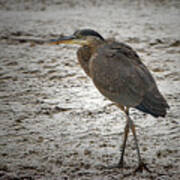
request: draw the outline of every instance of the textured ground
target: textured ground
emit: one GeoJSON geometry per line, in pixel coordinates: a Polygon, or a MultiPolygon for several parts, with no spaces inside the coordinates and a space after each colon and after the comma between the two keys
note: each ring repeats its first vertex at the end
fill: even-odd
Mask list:
{"type": "Polygon", "coordinates": [[[13,179],[20,180],[24,179],[81,180],[116,180],[123,179],[128,180],[137,179],[176,180],[180,179],[180,128],[179,124],[180,114],[180,23],[180,4],[176,1],[162,1],[158,3],[142,1],[135,3],[128,1],[109,3],[102,1],[55,1],[21,1],[0,1],[0,180],[13,179]],[[77,46],[53,46],[19,42],[7,39],[7,37],[20,38],[24,37],[33,38],[42,38],[46,39],[63,33],[68,34],[73,33],[75,29],[88,27],[97,30],[105,37],[114,37],[118,40],[127,43],[136,50],[155,78],[160,90],[164,95],[171,107],[166,118],[155,118],[132,109],[131,114],[136,124],[140,147],[143,157],[153,173],[142,172],[134,175],[133,171],[137,165],[137,159],[132,136],[129,137],[125,156],[126,164],[124,170],[114,169],[109,170],[101,167],[114,164],[118,162],[123,135],[123,128],[125,124],[125,118],[122,112],[96,90],[90,79],[82,71],[76,59],[77,46]]]}

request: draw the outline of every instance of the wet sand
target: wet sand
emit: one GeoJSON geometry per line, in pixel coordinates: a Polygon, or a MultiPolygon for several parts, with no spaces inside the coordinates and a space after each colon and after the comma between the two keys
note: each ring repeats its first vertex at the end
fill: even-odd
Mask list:
{"type": "Polygon", "coordinates": [[[157,3],[140,1],[132,3],[131,1],[116,1],[112,4],[105,1],[44,1],[38,2],[32,1],[17,1],[0,1],[0,135],[0,180],[18,179],[16,180],[29,179],[42,180],[46,179],[59,180],[138,180],[154,179],[159,180],[178,180],[180,176],[180,128],[179,124],[180,114],[180,7],[179,1],[161,1],[157,3]],[[64,45],[52,46],[12,40],[16,38],[40,38],[45,40],[51,37],[56,37],[63,34],[70,34],[80,28],[91,28],[96,30],[106,38],[115,38],[119,41],[126,43],[136,50],[155,78],[159,88],[171,107],[167,114],[166,118],[154,118],[150,115],[146,115],[135,109],[131,109],[131,116],[137,126],[137,131],[141,153],[143,158],[153,173],[146,172],[133,174],[133,170],[137,167],[137,160],[134,142],[131,133],[128,140],[125,156],[125,169],[106,169],[102,166],[109,166],[117,163],[119,159],[125,122],[125,116],[120,110],[98,92],[91,81],[85,74],[78,63],[76,56],[77,46],[68,46],[64,45]]]}

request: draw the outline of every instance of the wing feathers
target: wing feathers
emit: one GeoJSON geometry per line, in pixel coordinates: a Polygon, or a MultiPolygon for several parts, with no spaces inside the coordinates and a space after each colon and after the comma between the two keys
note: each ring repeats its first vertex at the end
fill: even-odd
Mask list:
{"type": "Polygon", "coordinates": [[[129,107],[134,107],[142,111],[150,114],[156,117],[161,116],[166,116],[166,109],[169,107],[166,101],[163,97],[159,91],[155,82],[151,74],[144,64],[141,61],[138,55],[128,46],[121,43],[111,42],[113,43],[106,44],[98,48],[97,51],[90,61],[90,75],[94,83],[101,93],[107,97],[111,100],[121,105],[129,107]]]}

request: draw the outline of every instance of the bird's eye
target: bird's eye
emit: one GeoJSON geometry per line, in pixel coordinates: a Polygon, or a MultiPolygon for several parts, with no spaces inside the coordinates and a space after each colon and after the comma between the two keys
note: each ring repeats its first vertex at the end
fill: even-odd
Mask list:
{"type": "Polygon", "coordinates": [[[78,38],[80,37],[80,34],[77,30],[73,35],[78,38]]]}
{"type": "Polygon", "coordinates": [[[76,36],[78,39],[82,39],[84,37],[79,33],[77,33],[76,36]]]}
{"type": "Polygon", "coordinates": [[[82,32],[76,31],[74,34],[75,37],[79,39],[83,39],[85,37],[80,33],[82,32]]]}

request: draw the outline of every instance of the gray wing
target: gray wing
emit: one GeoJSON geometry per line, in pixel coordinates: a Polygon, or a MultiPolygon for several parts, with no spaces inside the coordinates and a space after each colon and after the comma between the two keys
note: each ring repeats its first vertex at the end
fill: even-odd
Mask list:
{"type": "Polygon", "coordinates": [[[148,99],[147,97],[151,98],[158,102],[164,100],[158,90],[155,82],[152,76],[148,70],[145,66],[141,61],[137,54],[128,46],[121,43],[117,43],[113,42],[102,46],[97,49],[97,51],[90,61],[90,75],[94,83],[101,93],[112,101],[127,107],[135,107],[139,105],[144,101],[145,97],[148,99]]]}

